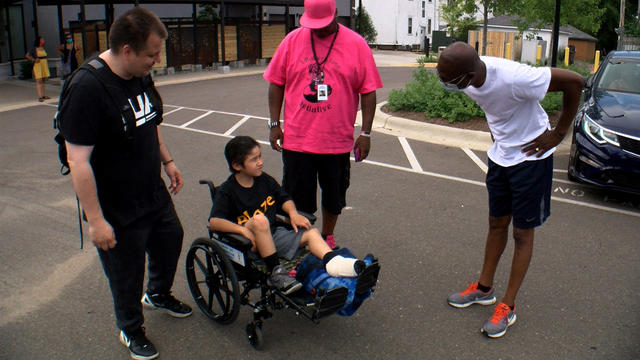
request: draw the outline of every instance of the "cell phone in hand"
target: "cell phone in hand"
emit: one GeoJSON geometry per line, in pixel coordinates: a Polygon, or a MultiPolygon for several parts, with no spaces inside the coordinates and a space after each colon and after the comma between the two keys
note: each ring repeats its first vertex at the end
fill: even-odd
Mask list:
{"type": "Polygon", "coordinates": [[[355,162],[358,162],[362,161],[361,151],[359,147],[356,147],[354,150],[354,154],[355,162]]]}

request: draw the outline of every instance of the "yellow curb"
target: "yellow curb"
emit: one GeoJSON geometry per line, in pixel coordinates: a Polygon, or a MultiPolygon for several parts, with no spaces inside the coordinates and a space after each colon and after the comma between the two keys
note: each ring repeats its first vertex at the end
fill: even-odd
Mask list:
{"type": "MultiPolygon", "coordinates": [[[[392,67],[390,68],[397,67],[419,67],[419,65],[417,62],[415,63],[400,64],[386,65],[377,65],[377,67],[383,68],[387,68],[392,67]]],[[[425,63],[424,66],[426,68],[435,68],[437,65],[437,63],[425,63]]]]}

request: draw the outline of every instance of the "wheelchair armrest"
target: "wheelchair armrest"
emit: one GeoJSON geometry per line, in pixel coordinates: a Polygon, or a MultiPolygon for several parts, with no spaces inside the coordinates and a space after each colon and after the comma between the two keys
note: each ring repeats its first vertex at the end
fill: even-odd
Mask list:
{"type": "MultiPolygon", "coordinates": [[[[278,213],[277,215],[276,213],[276,221],[281,223],[290,224],[290,220],[288,216],[283,214],[278,213]]],[[[312,214],[307,213],[302,211],[297,211],[299,214],[307,218],[312,225],[316,222],[317,218],[312,214]]]]}
{"type": "Polygon", "coordinates": [[[252,245],[250,240],[243,236],[235,233],[216,233],[219,237],[220,241],[224,242],[233,247],[239,249],[243,249],[245,248],[250,249],[252,245]]]}

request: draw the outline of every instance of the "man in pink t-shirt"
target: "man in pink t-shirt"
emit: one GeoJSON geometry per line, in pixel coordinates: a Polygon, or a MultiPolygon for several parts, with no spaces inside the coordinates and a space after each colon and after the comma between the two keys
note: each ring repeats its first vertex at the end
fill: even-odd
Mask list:
{"type": "Polygon", "coordinates": [[[305,11],[300,20],[301,27],[289,33],[279,46],[263,77],[269,82],[270,140],[272,148],[283,153],[283,187],[292,197],[298,209],[312,214],[317,210],[316,195],[318,182],[322,192],[322,235],[331,247],[335,246],[333,234],[338,217],[346,203],[346,191],[349,185],[350,169],[349,154],[353,148],[356,162],[366,158],[370,149],[370,135],[376,104],[376,90],[383,86],[370,49],[362,37],[348,28],[338,24],[335,0],[304,0],[305,11]],[[360,99],[362,110],[362,132],[354,143],[354,126],[360,99]],[[280,115],[284,99],[284,133],[280,125],[280,115]]]}

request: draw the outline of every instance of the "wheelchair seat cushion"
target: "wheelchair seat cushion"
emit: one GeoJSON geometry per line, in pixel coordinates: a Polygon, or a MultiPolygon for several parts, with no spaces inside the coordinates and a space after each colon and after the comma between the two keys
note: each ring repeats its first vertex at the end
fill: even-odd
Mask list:
{"type": "MultiPolygon", "coordinates": [[[[375,278],[365,289],[358,285],[360,277],[331,277],[325,270],[322,260],[309,253],[301,262],[298,266],[296,274],[296,279],[303,284],[304,290],[310,293],[325,293],[330,290],[341,287],[347,288],[348,292],[347,301],[337,314],[344,316],[349,316],[353,315],[366,299],[370,297],[372,293],[372,287],[377,279],[377,273],[379,266],[376,259],[371,255],[367,255],[363,260],[368,268],[364,270],[368,278],[372,272],[375,278]]],[[[350,258],[356,258],[347,247],[336,250],[340,255],[350,258]]]]}

